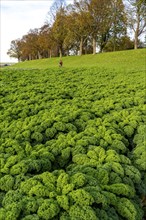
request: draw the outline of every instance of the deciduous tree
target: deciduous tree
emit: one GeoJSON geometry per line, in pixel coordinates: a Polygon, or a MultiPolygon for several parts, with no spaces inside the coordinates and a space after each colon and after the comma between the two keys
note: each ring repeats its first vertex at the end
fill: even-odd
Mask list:
{"type": "Polygon", "coordinates": [[[134,32],[134,48],[137,49],[138,47],[138,40],[142,33],[143,35],[144,31],[146,34],[146,1],[144,0],[128,0],[127,3],[127,10],[129,25],[130,29],[134,32]]]}
{"type": "Polygon", "coordinates": [[[12,40],[11,43],[10,48],[7,53],[10,57],[17,58],[19,62],[21,59],[21,54],[22,56],[21,49],[21,44],[22,46],[21,41],[20,39],[15,39],[17,40],[12,40]]]}

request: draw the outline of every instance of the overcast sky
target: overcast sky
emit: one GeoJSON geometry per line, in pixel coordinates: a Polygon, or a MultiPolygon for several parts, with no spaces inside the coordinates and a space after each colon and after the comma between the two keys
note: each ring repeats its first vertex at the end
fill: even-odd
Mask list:
{"type": "MultiPolygon", "coordinates": [[[[18,60],[8,57],[7,52],[10,47],[10,45],[11,41],[20,38],[24,35],[27,34],[30,29],[39,28],[44,24],[47,18],[47,15],[51,6],[53,2],[53,0],[0,0],[0,11],[1,9],[0,17],[1,15],[0,24],[0,62],[15,62],[18,60]]],[[[68,0],[65,2],[69,3],[72,3],[72,0],[68,0]]]]}

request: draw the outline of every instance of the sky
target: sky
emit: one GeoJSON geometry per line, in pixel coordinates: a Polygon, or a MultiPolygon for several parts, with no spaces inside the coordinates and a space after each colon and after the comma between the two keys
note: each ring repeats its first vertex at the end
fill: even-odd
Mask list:
{"type": "MultiPolygon", "coordinates": [[[[48,17],[48,13],[51,6],[53,2],[53,0],[0,0],[0,62],[17,62],[17,59],[11,58],[7,55],[7,52],[10,48],[11,41],[20,38],[24,35],[28,33],[30,29],[39,28],[43,25],[48,17]]],[[[65,2],[69,3],[72,3],[72,0],[68,0],[65,2]]]]}

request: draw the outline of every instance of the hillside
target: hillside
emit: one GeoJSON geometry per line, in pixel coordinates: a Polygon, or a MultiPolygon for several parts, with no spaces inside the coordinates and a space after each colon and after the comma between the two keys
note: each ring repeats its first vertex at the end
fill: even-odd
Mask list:
{"type": "Polygon", "coordinates": [[[130,51],[101,54],[78,57],[64,57],[64,68],[58,68],[58,58],[20,63],[14,67],[5,67],[0,73],[0,124],[0,159],[1,163],[0,172],[0,220],[126,220],[146,220],[146,143],[145,136],[146,130],[145,69],[145,49],[137,51],[130,51]]]}
{"type": "MultiPolygon", "coordinates": [[[[116,69],[137,70],[145,70],[146,66],[146,49],[141,49],[137,50],[133,50],[116,52],[111,52],[93,55],[73,56],[63,57],[63,67],[66,68],[88,67],[86,68],[94,67],[100,67],[116,69]]],[[[58,68],[59,58],[52,58],[50,59],[44,59],[28,61],[23,62],[15,64],[10,68],[39,68],[43,69],[50,68],[58,68]]]]}

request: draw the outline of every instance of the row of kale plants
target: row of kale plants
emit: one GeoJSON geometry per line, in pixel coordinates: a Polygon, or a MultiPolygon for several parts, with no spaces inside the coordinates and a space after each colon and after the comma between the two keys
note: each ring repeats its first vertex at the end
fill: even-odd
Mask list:
{"type": "Polygon", "coordinates": [[[146,206],[146,177],[145,173],[146,167],[146,144],[145,135],[146,131],[145,122],[146,116],[145,105],[146,107],[145,93],[144,72],[128,72],[123,71],[119,72],[95,68],[85,69],[75,69],[41,70],[34,69],[30,70],[3,70],[0,74],[0,162],[0,220],[15,220],[19,219],[26,220],[119,220],[143,220],[146,206]]]}

